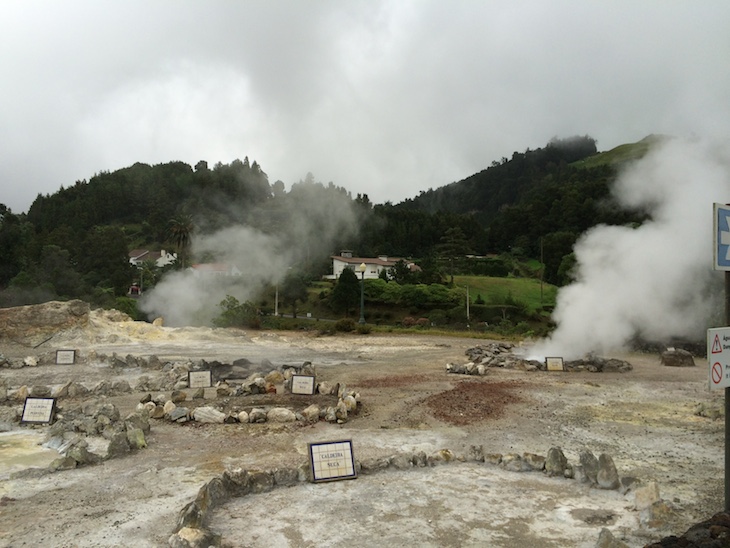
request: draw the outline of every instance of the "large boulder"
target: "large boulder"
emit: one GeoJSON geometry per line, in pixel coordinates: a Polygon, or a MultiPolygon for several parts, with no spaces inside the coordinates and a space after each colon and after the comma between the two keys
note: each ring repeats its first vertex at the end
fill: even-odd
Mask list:
{"type": "Polygon", "coordinates": [[[666,366],[675,367],[694,367],[695,365],[692,354],[688,351],[676,348],[672,348],[666,350],[661,353],[661,364],[666,366]]]}
{"type": "Polygon", "coordinates": [[[89,322],[90,307],[88,303],[78,300],[63,302],[53,301],[35,305],[5,308],[0,308],[0,340],[12,341],[23,340],[29,343],[38,344],[58,333],[76,327],[85,327],[89,322]]]}

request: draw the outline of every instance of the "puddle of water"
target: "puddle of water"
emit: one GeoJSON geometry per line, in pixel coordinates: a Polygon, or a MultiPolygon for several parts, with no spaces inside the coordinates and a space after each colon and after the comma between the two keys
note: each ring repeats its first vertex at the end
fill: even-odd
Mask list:
{"type": "Polygon", "coordinates": [[[46,467],[59,456],[57,451],[42,447],[43,434],[31,431],[12,431],[0,433],[0,479],[6,479],[14,472],[33,467],[46,467]]]}

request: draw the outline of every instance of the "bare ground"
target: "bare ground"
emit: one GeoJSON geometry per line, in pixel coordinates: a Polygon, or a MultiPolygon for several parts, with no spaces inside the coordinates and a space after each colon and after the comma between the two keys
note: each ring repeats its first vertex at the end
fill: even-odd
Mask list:
{"type": "MultiPolygon", "coordinates": [[[[664,368],[656,355],[611,356],[629,360],[635,369],[627,373],[549,373],[491,369],[486,377],[464,377],[445,373],[446,362],[465,362],[465,349],[484,341],[446,337],[381,335],[320,337],[305,333],[232,332],[223,330],[161,328],[129,322],[61,335],[45,345],[85,352],[156,355],[163,359],[270,360],[275,366],[312,360],[319,381],[341,382],[360,392],[363,404],[358,414],[343,425],[178,425],[154,421],[146,450],[98,466],[10,480],[10,472],[43,462],[35,439],[14,440],[15,431],[0,437],[0,546],[165,546],[180,509],[193,498],[201,485],[227,468],[268,469],[306,463],[308,442],[351,439],[356,459],[447,448],[462,455],[473,445],[482,445],[485,453],[546,453],[551,446],[560,446],[573,464],[582,449],[611,454],[621,475],[658,482],[662,496],[675,509],[664,530],[641,528],[631,494],[597,490],[571,480],[544,477],[541,473],[510,473],[496,466],[461,463],[408,471],[388,471],[344,482],[305,484],[232,501],[214,513],[210,524],[228,546],[369,546],[374,544],[412,546],[594,546],[602,526],[631,546],[641,546],[670,533],[677,533],[723,509],[723,422],[695,415],[697,404],[722,407],[722,392],[708,391],[706,362],[697,358],[695,368],[664,368]]],[[[38,383],[59,384],[71,380],[91,383],[121,376],[132,382],[142,372],[130,369],[122,371],[95,363],[0,370],[10,388],[38,383]]],[[[122,411],[132,411],[142,394],[111,398],[122,411]]],[[[0,349],[7,356],[39,353],[17,345],[0,349]]],[[[24,427],[23,434],[44,429],[24,427]]],[[[247,404],[229,400],[231,406],[247,404]]]]}

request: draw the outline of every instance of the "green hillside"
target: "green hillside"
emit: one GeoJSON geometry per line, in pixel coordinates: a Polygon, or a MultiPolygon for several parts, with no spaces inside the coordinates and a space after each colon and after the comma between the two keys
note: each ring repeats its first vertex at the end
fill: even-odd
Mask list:
{"type": "Polygon", "coordinates": [[[601,166],[616,166],[640,159],[655,145],[667,137],[660,135],[650,135],[635,143],[625,144],[620,145],[608,151],[599,153],[584,159],[579,160],[571,164],[573,167],[588,168],[595,168],[601,166]]]}

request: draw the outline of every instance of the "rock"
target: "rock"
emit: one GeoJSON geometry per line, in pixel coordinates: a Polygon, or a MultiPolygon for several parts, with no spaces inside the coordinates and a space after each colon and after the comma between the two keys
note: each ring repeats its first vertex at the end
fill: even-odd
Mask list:
{"type": "Polygon", "coordinates": [[[658,484],[653,481],[645,485],[637,488],[634,494],[634,506],[636,510],[641,511],[646,509],[661,499],[658,484]]]}
{"type": "Polygon", "coordinates": [[[355,412],[357,408],[357,402],[354,396],[350,395],[346,395],[342,400],[344,402],[346,409],[348,413],[355,412]]]}
{"type": "Polygon", "coordinates": [[[116,394],[121,393],[128,393],[132,391],[130,384],[126,380],[122,379],[121,380],[117,380],[112,383],[112,392],[116,394]]]}
{"type": "Polygon", "coordinates": [[[333,394],[335,389],[330,383],[326,382],[322,382],[317,385],[317,393],[324,395],[329,395],[333,394]]]}
{"type": "Polygon", "coordinates": [[[256,494],[271,491],[274,486],[274,475],[266,471],[253,470],[248,472],[250,489],[252,493],[256,494]]]}
{"type": "Polygon", "coordinates": [[[29,390],[27,386],[23,385],[16,391],[14,395],[14,399],[17,401],[24,402],[25,400],[29,395],[29,390]]]}
{"type": "Polygon", "coordinates": [[[107,449],[106,456],[107,459],[116,458],[125,455],[130,452],[130,446],[127,437],[126,432],[118,432],[112,436],[107,449]]]}
{"type": "Polygon", "coordinates": [[[193,419],[197,422],[206,423],[218,423],[223,424],[227,415],[211,407],[205,406],[203,407],[199,407],[194,410],[192,414],[193,419]]]}
{"type": "Polygon", "coordinates": [[[412,468],[414,465],[412,456],[401,454],[394,456],[390,458],[390,464],[395,468],[399,470],[404,470],[412,468]]]}
{"type": "Polygon", "coordinates": [[[68,396],[72,398],[77,397],[81,397],[86,396],[89,392],[88,388],[82,384],[75,382],[71,382],[68,388],[68,396]]]}
{"type": "Polygon", "coordinates": [[[296,420],[296,416],[294,412],[288,409],[284,408],[271,408],[267,413],[267,421],[272,422],[285,423],[289,422],[293,422],[296,420]]]}
{"type": "Polygon", "coordinates": [[[171,411],[168,416],[170,420],[174,422],[183,423],[188,421],[190,417],[189,409],[185,407],[177,407],[171,411]]]}
{"type": "Polygon", "coordinates": [[[448,449],[442,449],[429,456],[429,464],[434,465],[440,463],[446,463],[454,461],[456,457],[452,451],[448,449]]]}
{"type": "Polygon", "coordinates": [[[194,393],[193,392],[192,399],[204,399],[205,397],[205,389],[201,387],[202,388],[198,388],[194,393]]]}
{"type": "Polygon", "coordinates": [[[669,526],[676,517],[677,511],[666,502],[662,500],[658,500],[640,512],[639,517],[639,523],[644,526],[651,529],[663,529],[669,526]]]}
{"type": "Polygon", "coordinates": [[[133,450],[138,450],[147,447],[147,444],[145,439],[145,435],[141,428],[127,428],[126,431],[127,440],[130,448],[133,450]]]}
{"type": "Polygon", "coordinates": [[[248,423],[249,421],[249,414],[245,411],[241,411],[237,416],[239,422],[242,423],[248,423]]]}
{"type": "Polygon", "coordinates": [[[597,477],[599,469],[599,461],[591,451],[587,450],[582,450],[579,455],[579,459],[586,482],[594,485],[598,482],[597,477]]]}
{"type": "Polygon", "coordinates": [[[163,406],[155,405],[154,408],[149,410],[150,416],[150,418],[155,419],[160,419],[164,418],[165,412],[164,413],[164,408],[163,406]]]}
{"type": "Polygon", "coordinates": [[[86,444],[77,443],[69,448],[66,452],[66,456],[73,458],[79,465],[96,464],[101,461],[101,458],[97,455],[88,451],[86,444]]]}
{"type": "Polygon", "coordinates": [[[560,447],[551,447],[548,452],[545,462],[545,470],[548,476],[563,476],[568,465],[568,461],[560,447]]]}
{"type": "Polygon", "coordinates": [[[213,532],[207,529],[184,527],[168,538],[168,545],[170,548],[215,547],[221,546],[221,535],[213,532]]]}
{"type": "Polygon", "coordinates": [[[141,413],[132,413],[126,416],[124,420],[125,426],[126,429],[137,428],[141,430],[146,434],[150,432],[150,425],[148,419],[149,415],[146,411],[141,413]]]}
{"type": "Polygon", "coordinates": [[[670,348],[661,353],[660,361],[662,365],[673,367],[694,367],[695,365],[692,354],[686,350],[675,348],[670,348]]]}
{"type": "Polygon", "coordinates": [[[312,404],[308,406],[308,407],[301,411],[301,414],[307,422],[318,422],[320,414],[320,408],[317,404],[312,404]]]}
{"type": "Polygon", "coordinates": [[[510,471],[519,472],[530,470],[527,466],[523,461],[522,457],[519,454],[511,453],[503,455],[500,465],[505,469],[510,471]]]}
{"type": "Polygon", "coordinates": [[[49,398],[51,395],[51,388],[45,385],[33,385],[30,390],[29,393],[30,396],[36,398],[49,398]]]}
{"type": "Polygon", "coordinates": [[[107,380],[101,380],[92,390],[93,393],[99,395],[110,395],[112,392],[112,383],[107,380]]]}
{"type": "Polygon", "coordinates": [[[166,401],[163,406],[164,414],[169,415],[177,406],[171,401],[166,401]]]}
{"type": "Polygon", "coordinates": [[[339,400],[335,409],[335,416],[337,420],[343,422],[347,420],[348,414],[348,410],[346,405],[343,400],[339,400]]]}
{"type": "Polygon", "coordinates": [[[609,529],[603,528],[601,531],[595,548],[631,548],[627,544],[615,538],[609,529]]]}
{"type": "Polygon", "coordinates": [[[466,456],[466,460],[469,461],[481,462],[485,462],[485,457],[483,447],[482,445],[477,446],[471,445],[468,452],[466,456]]]}
{"type": "Polygon", "coordinates": [[[63,456],[65,457],[60,457],[51,462],[49,466],[49,470],[55,471],[68,470],[76,468],[77,462],[73,457],[69,456],[63,456]]]}
{"type": "Polygon", "coordinates": [[[299,481],[299,473],[298,469],[294,468],[277,468],[272,471],[273,478],[274,480],[274,484],[280,486],[287,486],[296,485],[299,481]]]}
{"type": "Polygon", "coordinates": [[[284,375],[280,372],[275,370],[266,375],[264,378],[267,384],[276,385],[282,384],[284,381],[284,375]]]}
{"type": "Polygon", "coordinates": [[[541,471],[545,469],[546,459],[545,457],[531,453],[524,453],[522,457],[523,463],[531,470],[541,471]]]}
{"type": "Polygon", "coordinates": [[[599,465],[597,480],[598,487],[602,489],[618,489],[620,485],[619,477],[612,457],[606,454],[601,454],[598,459],[599,465]]]}
{"type": "Polygon", "coordinates": [[[173,403],[177,404],[183,402],[187,399],[187,393],[181,390],[177,390],[172,392],[170,399],[173,403]]]}
{"type": "Polygon", "coordinates": [[[266,411],[260,408],[253,408],[249,414],[249,423],[262,423],[266,422],[267,418],[266,411]]]}

